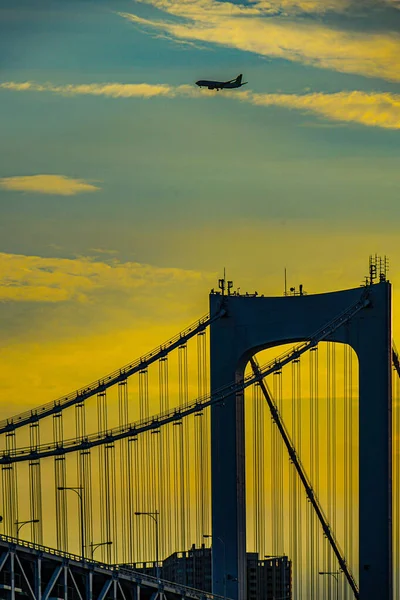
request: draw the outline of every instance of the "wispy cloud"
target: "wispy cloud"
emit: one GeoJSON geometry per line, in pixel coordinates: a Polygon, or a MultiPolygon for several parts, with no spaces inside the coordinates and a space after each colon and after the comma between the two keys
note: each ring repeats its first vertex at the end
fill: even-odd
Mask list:
{"type": "MultiPolygon", "coordinates": [[[[349,9],[355,2],[355,0],[322,0],[249,0],[247,4],[242,4],[231,2],[222,2],[216,0],[138,0],[139,3],[147,4],[151,4],[159,9],[174,15],[190,18],[201,18],[203,11],[211,11],[220,17],[239,16],[256,16],[265,15],[272,16],[276,15],[319,14],[329,12],[343,12],[349,9]]],[[[388,2],[397,0],[387,0],[388,2]]]]}
{"type": "MultiPolygon", "coordinates": [[[[220,91],[217,96],[237,100],[259,106],[277,106],[312,114],[337,122],[348,123],[357,123],[362,125],[396,130],[400,128],[400,94],[355,91],[331,93],[283,94],[268,94],[254,93],[250,91],[220,91]]],[[[216,93],[197,89],[190,85],[172,86],[164,84],[125,84],[121,83],[54,86],[50,84],[43,85],[34,83],[0,82],[0,88],[24,91],[38,91],[62,94],[67,90],[70,95],[88,94],[93,92],[95,96],[101,95],[117,98],[150,98],[160,96],[172,98],[179,97],[214,99],[216,93]],[[143,97],[143,89],[147,91],[143,97]]],[[[10,180],[25,178],[6,178],[10,180]]]]}
{"type": "Polygon", "coordinates": [[[341,92],[329,94],[315,93],[302,95],[290,94],[257,94],[249,92],[241,92],[237,97],[258,106],[279,106],[311,113],[336,121],[357,123],[368,126],[374,126],[391,129],[400,129],[400,96],[387,93],[369,93],[358,91],[351,92],[341,92]]]}
{"type": "Polygon", "coordinates": [[[155,85],[144,83],[133,84],[107,83],[102,84],[54,85],[50,83],[41,84],[34,82],[0,82],[0,89],[4,89],[14,91],[26,91],[49,92],[68,96],[85,95],[102,96],[116,98],[150,98],[158,96],[174,97],[180,94],[192,95],[195,91],[192,86],[184,85],[175,87],[165,84],[159,84],[155,85]]]}
{"type": "Polygon", "coordinates": [[[67,177],[63,175],[37,174],[38,175],[6,177],[0,178],[0,189],[4,189],[8,191],[20,191],[45,194],[69,196],[81,193],[97,191],[101,188],[88,183],[81,179],[75,179],[67,177]]]}
{"type": "Polygon", "coordinates": [[[300,0],[296,2],[282,0],[277,2],[254,2],[249,5],[240,5],[212,0],[140,0],[176,17],[180,17],[189,21],[182,22],[146,19],[131,13],[117,13],[122,17],[141,26],[166,33],[178,39],[213,43],[275,58],[281,58],[317,67],[330,69],[346,73],[357,73],[365,76],[382,78],[393,81],[400,81],[400,35],[392,32],[372,33],[338,30],[313,19],[295,19],[297,12],[318,12],[318,7],[344,9],[352,3],[339,0],[330,0],[326,2],[308,2],[300,0]]]}
{"type": "Polygon", "coordinates": [[[192,283],[200,283],[206,280],[200,272],[173,268],[164,268],[133,262],[121,262],[113,258],[108,262],[95,261],[87,257],[80,257],[75,259],[55,258],[0,253],[0,301],[57,303],[66,301],[89,302],[102,291],[107,294],[111,290],[114,295],[128,294],[145,296],[177,284],[192,283]]]}
{"type": "Polygon", "coordinates": [[[161,10],[177,16],[196,19],[203,18],[204,13],[208,11],[220,17],[243,16],[282,16],[319,15],[329,13],[344,13],[377,10],[389,7],[400,9],[400,0],[363,0],[362,4],[357,0],[248,0],[247,4],[243,3],[215,0],[137,0],[138,3],[149,4],[161,10]]]}

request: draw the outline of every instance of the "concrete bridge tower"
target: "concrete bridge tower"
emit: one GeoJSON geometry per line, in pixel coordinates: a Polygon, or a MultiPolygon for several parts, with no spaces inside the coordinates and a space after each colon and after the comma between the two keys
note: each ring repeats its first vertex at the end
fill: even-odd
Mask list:
{"type": "MultiPolygon", "coordinates": [[[[379,283],[368,286],[370,304],[333,333],[327,340],[349,344],[357,354],[359,363],[359,577],[360,600],[392,600],[392,478],[391,365],[392,345],[391,322],[391,284],[384,279],[379,283]]],[[[261,350],[282,344],[302,342],[310,339],[315,332],[357,301],[365,289],[357,288],[323,294],[269,297],[234,295],[223,293],[210,293],[210,312],[213,316],[223,304],[227,314],[211,324],[210,340],[211,350],[211,391],[242,378],[249,358],[261,350]]],[[[213,592],[237,600],[246,600],[246,529],[245,484],[244,399],[241,393],[233,396],[222,405],[213,405],[211,414],[212,478],[213,588],[213,592]]]]}

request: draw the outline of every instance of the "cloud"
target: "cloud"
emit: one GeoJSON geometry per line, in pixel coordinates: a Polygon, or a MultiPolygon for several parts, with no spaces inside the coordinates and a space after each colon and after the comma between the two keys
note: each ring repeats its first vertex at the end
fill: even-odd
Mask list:
{"type": "Polygon", "coordinates": [[[349,3],[332,0],[326,3],[300,1],[296,2],[255,2],[250,5],[238,5],[212,0],[177,1],[173,0],[141,0],[171,15],[191,20],[187,22],[171,22],[163,20],[156,21],[139,17],[135,14],[122,12],[118,14],[133,23],[169,34],[178,39],[213,43],[265,56],[284,59],[316,67],[330,69],[345,73],[357,73],[365,76],[382,78],[392,81],[400,81],[400,37],[397,32],[373,33],[342,31],[330,27],[316,20],[296,19],[293,13],[308,6],[311,12],[319,5],[345,8],[349,3]]]}
{"type": "MultiPolygon", "coordinates": [[[[353,123],[396,130],[400,128],[400,94],[355,91],[331,93],[283,94],[268,94],[254,93],[250,91],[220,91],[218,96],[250,103],[259,106],[278,106],[293,110],[298,110],[316,115],[337,122],[353,123]]],[[[121,83],[109,84],[97,84],[54,86],[50,84],[43,85],[30,82],[29,83],[3,82],[0,86],[6,89],[25,91],[44,91],[62,94],[67,90],[69,94],[74,95],[91,93],[108,96],[115,98],[143,98],[143,90],[146,90],[146,98],[161,96],[172,98],[179,97],[214,99],[215,95],[207,90],[200,90],[188,85],[183,85],[174,87],[164,84],[151,85],[147,84],[125,84],[121,83]]],[[[22,178],[8,178],[12,179],[24,179],[22,178]]]]}
{"type": "MultiPolygon", "coordinates": [[[[57,303],[66,301],[91,302],[100,292],[118,294],[121,300],[121,294],[136,295],[139,291],[141,296],[161,290],[171,285],[189,283],[202,283],[203,275],[198,272],[180,269],[155,267],[150,265],[132,262],[123,263],[113,258],[110,262],[99,262],[83,256],[75,259],[42,257],[0,253],[0,301],[57,303]]],[[[208,281],[207,275],[203,281],[208,281]]]]}
{"type": "Polygon", "coordinates": [[[278,106],[312,113],[336,121],[357,123],[368,126],[375,126],[390,129],[400,129],[400,95],[385,93],[370,93],[358,91],[351,92],[341,92],[329,94],[315,93],[302,95],[290,94],[259,94],[248,92],[243,92],[238,95],[239,99],[261,106],[278,106]]]}
{"type": "Polygon", "coordinates": [[[83,95],[103,96],[114,98],[150,98],[158,96],[174,97],[180,94],[192,95],[194,91],[192,86],[184,85],[175,87],[165,84],[161,84],[153,85],[145,83],[133,84],[124,84],[116,83],[67,85],[57,86],[50,83],[40,84],[33,82],[0,82],[0,89],[4,89],[14,91],[27,91],[50,92],[68,96],[83,95]]]}
{"type": "Polygon", "coordinates": [[[88,183],[81,179],[74,179],[61,175],[37,174],[39,175],[7,177],[0,178],[0,188],[10,191],[23,191],[27,192],[68,196],[75,195],[79,193],[98,191],[100,188],[88,183]]]}
{"type": "MultiPolygon", "coordinates": [[[[208,11],[221,17],[242,16],[261,16],[265,15],[272,16],[276,15],[313,14],[319,14],[329,12],[343,12],[349,9],[349,7],[355,3],[355,0],[325,0],[322,2],[319,0],[249,0],[247,4],[242,4],[230,2],[221,2],[217,0],[138,0],[138,2],[145,4],[150,4],[159,9],[174,15],[189,18],[201,18],[203,12],[208,11]]],[[[365,0],[365,4],[369,1],[365,0]]]]}
{"type": "Polygon", "coordinates": [[[362,10],[381,9],[389,7],[400,8],[400,0],[364,0],[361,6],[358,0],[301,0],[250,0],[245,4],[216,0],[137,0],[138,3],[149,4],[161,10],[177,16],[194,19],[203,17],[204,12],[208,11],[221,17],[244,16],[295,16],[304,14],[309,15],[319,15],[327,13],[345,13],[362,10]]]}

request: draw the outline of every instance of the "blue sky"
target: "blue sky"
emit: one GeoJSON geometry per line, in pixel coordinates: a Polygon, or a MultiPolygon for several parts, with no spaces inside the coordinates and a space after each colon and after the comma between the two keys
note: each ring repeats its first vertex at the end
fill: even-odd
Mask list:
{"type": "Polygon", "coordinates": [[[98,364],[93,366],[91,351],[94,337],[108,346],[123,330],[143,351],[207,311],[207,294],[224,267],[240,288],[280,295],[285,265],[293,281],[312,293],[359,285],[367,269],[369,253],[389,254],[393,284],[400,285],[398,270],[399,187],[400,71],[400,4],[395,0],[362,3],[343,0],[314,2],[287,0],[229,4],[215,0],[163,1],[88,0],[27,2],[3,0],[0,9],[0,102],[1,112],[0,171],[0,292],[6,374],[1,376],[5,395],[19,401],[20,392],[11,386],[17,362],[35,356],[29,368],[43,378],[29,380],[32,402],[83,384],[131,359],[132,343],[121,342],[112,357],[98,346],[98,364]],[[243,89],[216,93],[194,88],[198,78],[230,79],[240,72],[249,83],[243,89]],[[71,354],[81,363],[73,382],[68,368],[57,370],[44,393],[43,384],[50,357],[71,354]]]}

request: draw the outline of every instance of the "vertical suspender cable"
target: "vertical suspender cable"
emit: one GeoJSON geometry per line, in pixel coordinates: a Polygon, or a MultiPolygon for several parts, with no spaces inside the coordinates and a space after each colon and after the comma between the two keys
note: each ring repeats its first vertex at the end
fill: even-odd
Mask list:
{"type": "Polygon", "coordinates": [[[394,381],[393,397],[394,419],[394,487],[394,496],[393,501],[395,509],[395,524],[394,539],[395,553],[394,557],[397,568],[395,571],[395,580],[394,584],[395,594],[395,598],[400,598],[400,378],[396,371],[393,375],[394,381]]]}
{"type": "MultiPolygon", "coordinates": [[[[315,483],[315,442],[316,434],[315,411],[316,398],[315,391],[315,363],[314,358],[316,347],[309,354],[309,384],[310,388],[309,397],[309,406],[310,410],[309,417],[309,456],[311,481],[315,483]]],[[[315,550],[315,521],[311,504],[307,508],[307,533],[308,531],[307,541],[309,557],[309,561],[307,567],[309,573],[310,589],[310,599],[315,600],[315,582],[317,570],[315,550]]]]}
{"type": "MultiPolygon", "coordinates": [[[[296,598],[298,594],[298,580],[300,568],[298,561],[298,525],[297,520],[298,514],[297,479],[297,475],[294,467],[292,465],[290,475],[290,487],[289,485],[291,503],[290,508],[290,521],[291,527],[290,544],[292,560],[292,570],[293,594],[296,598]]],[[[292,433],[294,446],[297,444],[297,380],[296,376],[297,372],[297,363],[296,360],[292,362],[292,416],[292,433]]]]}
{"type": "MultiPolygon", "coordinates": [[[[343,513],[344,541],[345,554],[350,557],[349,529],[352,527],[352,523],[349,512],[351,502],[349,480],[349,471],[352,467],[349,463],[349,407],[351,407],[349,388],[349,375],[348,371],[349,361],[349,346],[344,343],[344,382],[343,399],[344,437],[343,479],[344,489],[344,509],[343,513]]],[[[347,586],[343,585],[342,594],[344,600],[347,600],[347,586]]]]}
{"type": "Polygon", "coordinates": [[[252,388],[252,401],[250,407],[252,414],[252,433],[251,437],[252,441],[252,446],[251,450],[252,456],[252,466],[250,470],[252,475],[249,474],[249,478],[251,477],[251,483],[248,489],[252,489],[253,495],[251,502],[253,505],[253,513],[252,511],[253,521],[252,525],[254,545],[253,550],[258,552],[258,533],[257,522],[258,516],[256,480],[256,441],[256,402],[257,398],[256,393],[257,386],[255,384],[252,388]]]}
{"type": "MultiPolygon", "coordinates": [[[[31,539],[34,543],[41,544],[43,543],[43,529],[42,506],[41,465],[40,460],[29,461],[30,504],[31,534],[31,539]]],[[[40,445],[40,435],[39,420],[30,424],[30,446],[32,452],[40,445]]]]}
{"type": "MultiPolygon", "coordinates": [[[[5,531],[7,535],[15,537],[16,533],[16,528],[15,523],[18,519],[18,498],[17,463],[12,463],[14,464],[2,465],[3,487],[3,507],[5,519],[5,531]]],[[[6,451],[12,453],[16,447],[16,433],[15,430],[5,434],[6,438],[6,451]]]]}
{"type": "MultiPolygon", "coordinates": [[[[201,448],[203,480],[202,497],[202,513],[201,534],[208,533],[211,529],[211,455],[210,432],[210,408],[207,408],[203,413],[202,421],[201,448]]],[[[201,363],[201,375],[203,395],[209,394],[209,383],[208,370],[209,366],[207,349],[208,347],[208,337],[206,329],[202,338],[201,363]]],[[[204,541],[202,537],[202,542],[204,541]]]]}
{"type": "MultiPolygon", "coordinates": [[[[348,532],[349,552],[349,561],[350,565],[354,565],[355,550],[354,545],[354,528],[357,521],[357,515],[354,510],[354,502],[356,490],[354,484],[354,477],[355,469],[358,469],[358,463],[354,464],[353,457],[354,457],[353,446],[354,435],[353,426],[354,422],[358,423],[358,419],[354,420],[353,375],[353,351],[349,348],[348,357],[348,378],[349,400],[348,425],[349,433],[348,451],[349,471],[349,479],[348,483],[349,493],[349,518],[350,524],[348,532]]],[[[357,405],[356,410],[359,409],[357,405]]]]}
{"type": "MultiPolygon", "coordinates": [[[[299,571],[298,584],[298,600],[302,600],[303,594],[303,572],[304,568],[303,559],[303,541],[304,537],[303,518],[303,497],[300,479],[296,477],[297,493],[298,503],[297,501],[298,511],[298,567],[299,571]]],[[[301,382],[301,362],[299,358],[297,361],[297,393],[296,400],[298,408],[297,411],[297,447],[300,457],[302,454],[302,405],[301,382]]]]}
{"type": "MultiPolygon", "coordinates": [[[[349,516],[348,513],[348,402],[348,382],[347,361],[348,347],[345,343],[343,347],[343,362],[344,366],[343,375],[343,530],[344,550],[347,556],[349,551],[348,540],[349,516]]],[[[342,586],[341,592],[344,600],[346,600],[347,596],[345,588],[342,586]]]]}
{"type": "Polygon", "coordinates": [[[336,344],[332,343],[331,347],[332,369],[331,375],[332,395],[332,451],[332,518],[331,523],[334,531],[337,532],[337,468],[338,464],[337,457],[337,409],[336,386],[336,344]]]}
{"type": "MultiPolygon", "coordinates": [[[[196,458],[195,462],[196,470],[196,504],[197,508],[196,527],[196,543],[200,546],[203,541],[203,534],[207,532],[205,521],[205,490],[207,483],[206,465],[204,461],[204,434],[206,419],[205,411],[203,410],[196,414],[195,423],[195,428],[196,458]]],[[[205,372],[206,349],[205,345],[206,337],[206,332],[202,331],[197,336],[197,363],[198,385],[198,398],[206,395],[205,372]]]]}
{"type": "Polygon", "coordinates": [[[127,524],[128,532],[128,547],[127,564],[138,561],[134,533],[137,529],[137,524],[134,518],[134,514],[135,510],[138,510],[135,495],[138,491],[138,487],[136,484],[136,465],[135,463],[137,451],[137,437],[128,437],[127,454],[127,491],[128,513],[128,520],[127,524]]]}
{"type": "MultiPolygon", "coordinates": [[[[181,537],[180,544],[183,551],[185,551],[187,546],[187,513],[188,507],[186,506],[185,473],[185,452],[186,448],[183,421],[179,428],[179,445],[180,449],[179,456],[180,486],[180,507],[181,537]]],[[[187,346],[184,344],[178,348],[179,364],[179,405],[182,406],[187,402],[187,346]]]]}
{"type": "MultiPolygon", "coordinates": [[[[64,551],[68,552],[68,532],[67,509],[67,494],[59,492],[58,487],[64,487],[67,485],[66,472],[66,456],[55,456],[54,460],[55,480],[56,531],[57,548],[64,551]]],[[[62,444],[63,438],[63,411],[53,414],[53,439],[56,444],[62,444]]]]}
{"type": "MultiPolygon", "coordinates": [[[[140,512],[148,512],[152,510],[149,507],[149,499],[150,479],[148,466],[150,455],[150,432],[146,432],[138,438],[140,452],[139,457],[139,467],[138,471],[139,483],[141,492],[140,497],[140,512]]],[[[151,560],[153,543],[152,528],[152,523],[150,518],[143,518],[138,521],[137,527],[139,531],[144,532],[140,537],[140,544],[143,549],[142,554],[143,560],[147,561],[151,560]]],[[[145,369],[139,372],[139,393],[140,419],[146,419],[149,415],[148,382],[148,370],[145,369]]]]}
{"type": "MultiPolygon", "coordinates": [[[[132,518],[129,501],[129,482],[128,459],[128,448],[129,442],[127,437],[119,441],[119,484],[118,488],[120,493],[120,541],[121,539],[120,547],[123,562],[128,562],[131,518],[132,518]]],[[[127,379],[119,381],[118,389],[119,427],[125,427],[128,423],[128,388],[127,379]]]]}
{"type": "MultiPolygon", "coordinates": [[[[171,536],[171,522],[169,510],[172,500],[170,492],[170,473],[169,450],[169,425],[161,427],[160,436],[159,478],[159,500],[158,500],[160,515],[160,522],[159,526],[162,533],[160,537],[160,557],[167,557],[167,540],[169,544],[171,536]]],[[[159,384],[160,406],[160,412],[162,413],[168,410],[168,356],[160,358],[159,365],[159,384]]]]}
{"type": "MultiPolygon", "coordinates": [[[[189,428],[191,419],[186,418],[184,421],[182,429],[182,433],[184,437],[183,444],[184,487],[185,493],[185,506],[184,517],[186,520],[186,531],[185,550],[189,550],[192,538],[192,526],[193,520],[192,516],[193,504],[190,497],[190,479],[189,475],[190,471],[190,442],[191,438],[189,428]]],[[[188,359],[188,350],[187,345],[184,354],[184,396],[183,398],[184,404],[188,404],[189,398],[189,382],[188,359]]]]}
{"type": "Polygon", "coordinates": [[[182,528],[182,524],[180,519],[181,505],[181,496],[180,489],[181,483],[180,478],[181,474],[179,457],[180,453],[180,429],[182,422],[176,420],[173,424],[173,443],[172,447],[173,451],[173,479],[171,489],[173,492],[174,503],[173,501],[174,511],[174,515],[173,519],[174,523],[174,547],[178,550],[181,546],[181,542],[182,538],[181,534],[182,528]]]}
{"type": "MultiPolygon", "coordinates": [[[[88,552],[89,545],[93,540],[93,525],[92,502],[92,487],[91,464],[91,456],[90,449],[77,452],[77,464],[78,484],[82,489],[83,512],[84,518],[84,527],[86,546],[86,555],[91,556],[88,552]]],[[[76,435],[77,439],[83,440],[86,435],[86,409],[85,400],[75,405],[76,435]]]]}
{"type": "MultiPolygon", "coordinates": [[[[275,467],[277,475],[276,481],[277,487],[276,493],[277,511],[277,555],[282,555],[284,552],[284,523],[283,512],[284,504],[283,481],[283,472],[284,468],[283,455],[283,447],[281,438],[276,427],[274,427],[276,442],[276,462],[275,467]]],[[[282,412],[282,371],[277,371],[274,375],[274,385],[276,394],[275,396],[279,411],[282,412]]],[[[265,409],[263,402],[261,410],[265,409]]]]}
{"type": "MultiPolygon", "coordinates": [[[[316,400],[315,405],[315,421],[316,425],[315,446],[315,481],[316,489],[320,491],[320,435],[323,435],[322,424],[320,418],[320,409],[319,386],[319,346],[316,346],[315,353],[313,351],[315,370],[315,396],[316,400]]],[[[320,542],[319,531],[316,529],[316,558],[317,564],[319,564],[320,556],[320,542]]],[[[316,588],[316,599],[319,599],[320,595],[320,584],[321,582],[319,577],[317,577],[316,588]]]]}
{"type": "MultiPolygon", "coordinates": [[[[278,456],[278,432],[274,423],[272,424],[271,447],[271,458],[272,462],[270,474],[271,474],[271,493],[272,503],[271,507],[272,529],[272,555],[279,555],[279,517],[278,513],[279,507],[279,479],[278,456]]],[[[276,393],[276,376],[274,374],[273,382],[274,390],[276,393]]]]}
{"type": "Polygon", "coordinates": [[[253,496],[252,500],[253,506],[253,524],[254,552],[261,552],[260,545],[259,516],[259,508],[258,487],[259,483],[257,480],[258,473],[257,456],[258,449],[257,444],[259,443],[258,436],[257,420],[258,418],[258,401],[259,397],[258,390],[258,386],[254,385],[252,388],[252,406],[251,406],[253,415],[252,424],[253,431],[252,434],[252,458],[253,458],[251,471],[253,496]]]}
{"type": "MultiPolygon", "coordinates": [[[[100,501],[101,523],[101,541],[111,541],[113,545],[103,545],[100,549],[103,554],[103,561],[111,564],[113,555],[116,562],[117,548],[115,530],[116,521],[115,504],[115,463],[114,444],[105,444],[99,447],[100,479],[100,501]]],[[[106,390],[98,393],[97,397],[98,401],[98,431],[106,431],[108,424],[106,390]]]]}
{"type": "Polygon", "coordinates": [[[258,420],[257,424],[258,448],[259,457],[258,464],[258,475],[257,480],[259,520],[259,543],[258,547],[260,554],[261,560],[268,551],[265,544],[266,542],[266,528],[265,524],[266,520],[266,516],[265,512],[266,508],[265,487],[265,467],[264,463],[265,451],[265,432],[264,428],[265,418],[265,403],[261,396],[259,386],[256,386],[257,392],[258,420]]]}
{"type": "MultiPolygon", "coordinates": [[[[99,499],[100,533],[100,542],[108,541],[106,506],[106,486],[107,484],[105,476],[105,445],[98,446],[98,464],[99,486],[100,494],[99,499]]],[[[102,432],[106,429],[104,403],[104,396],[105,392],[100,392],[97,396],[97,412],[98,424],[97,431],[102,432]]],[[[98,551],[101,557],[102,563],[107,561],[105,550],[106,546],[101,546],[98,551]]]]}
{"type": "MultiPolygon", "coordinates": [[[[327,512],[328,520],[331,521],[332,517],[332,478],[331,471],[332,467],[331,458],[331,365],[330,354],[331,346],[329,341],[326,345],[327,351],[327,371],[326,394],[327,428],[326,433],[327,461],[326,465],[327,483],[327,512]]],[[[332,571],[330,547],[327,542],[324,543],[324,571],[332,571]]],[[[331,582],[327,580],[331,578],[324,578],[324,594],[327,599],[331,600],[331,582]]]]}
{"type": "MultiPolygon", "coordinates": [[[[155,429],[150,432],[150,441],[149,439],[150,452],[147,463],[150,475],[148,494],[148,509],[152,512],[159,511],[158,524],[158,537],[160,532],[160,526],[163,516],[160,512],[159,500],[160,496],[160,469],[159,467],[161,454],[160,449],[160,429],[155,429]]],[[[153,540],[151,559],[153,563],[153,573],[156,577],[157,571],[154,567],[157,558],[156,551],[154,525],[152,528],[152,542],[153,540]]],[[[154,524],[149,522],[149,526],[154,524]]]]}

